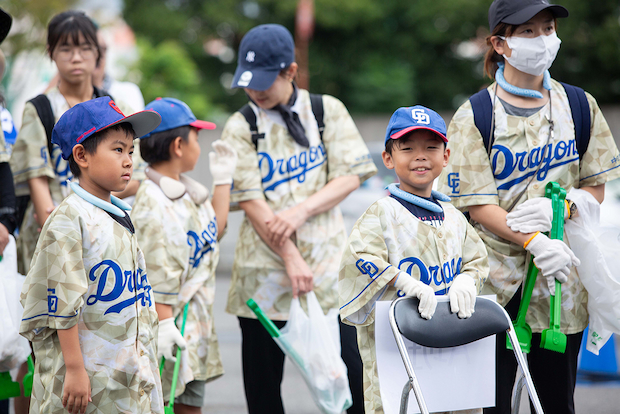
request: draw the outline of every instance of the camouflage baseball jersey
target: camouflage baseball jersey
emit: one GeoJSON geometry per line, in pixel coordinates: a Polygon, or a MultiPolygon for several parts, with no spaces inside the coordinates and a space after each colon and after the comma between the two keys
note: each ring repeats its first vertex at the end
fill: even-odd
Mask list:
{"type": "Polygon", "coordinates": [[[72,194],[58,206],[47,221],[41,233],[30,271],[23,285],[21,300],[24,310],[20,333],[31,341],[36,359],[30,413],[63,413],[62,398],[65,366],[57,331],[78,325],[80,346],[92,391],[92,402],[88,404],[86,413],[163,413],[163,400],[156,353],[158,320],[150,285],[147,278],[144,256],[137,243],[137,237],[109,216],[107,212],[72,194]]]}
{"type": "MultiPolygon", "coordinates": [[[[506,210],[524,189],[530,177],[535,176],[519,203],[544,195],[545,184],[554,180],[568,191],[572,188],[601,185],[620,176],[620,157],[609,127],[594,98],[587,93],[591,116],[591,137],[587,151],[580,161],[575,142],[574,126],[568,101],[563,87],[557,81],[552,81],[551,97],[553,118],[555,127],[554,138],[546,145],[549,133],[549,103],[531,117],[509,116],[498,99],[495,106],[495,139],[490,158],[485,150],[481,136],[474,123],[473,114],[469,100],[455,113],[448,130],[450,161],[439,179],[439,189],[450,196],[454,205],[464,211],[473,205],[498,205],[506,210]],[[542,161],[540,169],[536,174],[536,169],[542,161]]],[[[500,238],[478,224],[474,225],[487,247],[491,272],[482,293],[497,294],[497,301],[505,307],[523,281],[529,259],[525,250],[520,246],[500,238]]],[[[561,331],[570,334],[583,331],[588,323],[587,304],[587,292],[578,277],[577,270],[573,268],[567,282],[562,285],[562,308],[561,331]]],[[[549,291],[544,278],[538,277],[526,320],[534,332],[540,332],[549,327],[549,291]]],[[[493,98],[494,87],[493,83],[488,89],[493,98]]]]}
{"type": "Polygon", "coordinates": [[[340,302],[340,314],[343,321],[356,326],[360,353],[364,366],[363,374],[365,409],[366,414],[383,414],[376,360],[374,330],[375,301],[396,299],[398,291],[388,283],[402,271],[431,286],[437,295],[447,294],[454,279],[460,274],[467,274],[475,280],[479,293],[489,272],[485,246],[476,232],[468,223],[464,216],[450,204],[441,202],[445,216],[443,225],[436,227],[423,222],[412,214],[398,201],[390,197],[384,197],[373,204],[356,223],[347,242],[340,267],[338,290],[340,302]]]}
{"type": "MultiPolygon", "coordinates": [[[[53,144],[51,157],[49,153],[47,136],[43,125],[33,104],[28,102],[25,106],[23,116],[22,125],[12,150],[10,165],[14,176],[16,196],[29,195],[28,179],[47,177],[50,191],[54,205],[58,205],[70,192],[67,181],[73,181],[74,177],[70,170],[68,162],[62,158],[60,146],[53,144]]],[[[21,274],[27,274],[39,235],[37,230],[39,226],[34,218],[34,206],[30,201],[17,239],[18,261],[18,268],[21,274]]],[[[67,101],[56,87],[45,94],[49,99],[56,123],[69,108],[67,101]]],[[[145,164],[139,155],[138,140],[136,140],[133,158],[135,168],[131,179],[143,181],[145,164]]],[[[134,112],[121,102],[117,102],[118,106],[128,115],[134,112]]]]}
{"type": "MultiPolygon", "coordinates": [[[[180,376],[175,395],[179,395],[184,391],[186,383],[192,380],[211,380],[223,375],[223,370],[213,318],[213,307],[215,292],[215,271],[219,257],[219,245],[217,241],[217,227],[215,213],[209,201],[197,206],[187,194],[176,200],[170,200],[153,181],[147,179],[141,183],[131,213],[140,247],[144,250],[149,280],[153,289],[155,302],[172,306],[174,318],[181,315],[177,320],[177,328],[181,329],[183,307],[189,301],[189,305],[184,337],[188,343],[189,367],[192,374],[185,378],[180,376]]],[[[174,364],[170,362],[165,365],[162,375],[164,399],[168,401],[174,364]]],[[[186,365],[188,361],[182,357],[180,365],[186,365]]]]}
{"type": "MultiPolygon", "coordinates": [[[[264,199],[276,214],[302,202],[322,188],[329,181],[340,176],[359,175],[361,183],[377,172],[366,146],[345,106],[338,99],[323,95],[325,128],[322,141],[307,91],[300,90],[292,110],[298,114],[310,144],[309,148],[301,147],[292,138],[278,112],[261,110],[250,104],[257,116],[257,125],[264,138],[258,140],[257,149],[252,142],[249,125],[239,111],[232,115],[225,126],[221,139],[234,147],[239,156],[231,192],[231,204],[254,199],[264,199]]],[[[248,318],[256,318],[245,302],[252,297],[271,319],[287,321],[292,295],[291,285],[282,259],[264,243],[246,217],[242,223],[236,248],[227,307],[229,313],[248,318]]],[[[346,238],[344,223],[339,206],[310,218],[294,233],[293,240],[314,275],[314,291],[324,310],[337,306],[336,288],[338,265],[346,238]]]]}

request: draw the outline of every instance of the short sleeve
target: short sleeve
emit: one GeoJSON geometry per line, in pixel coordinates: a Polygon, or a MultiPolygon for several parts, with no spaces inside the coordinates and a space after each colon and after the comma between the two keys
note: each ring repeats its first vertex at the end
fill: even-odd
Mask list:
{"type": "Polygon", "coordinates": [[[586,93],[590,107],[591,119],[591,134],[589,144],[586,152],[580,161],[580,187],[600,185],[617,178],[620,177],[620,158],[618,150],[610,129],[596,101],[590,94],[586,93]]]}
{"type": "Polygon", "coordinates": [[[84,304],[84,296],[88,289],[88,282],[83,260],[83,248],[81,232],[79,227],[78,220],[70,220],[65,212],[69,207],[65,205],[60,207],[48,220],[42,231],[30,268],[22,289],[21,300],[24,311],[20,328],[20,333],[31,341],[45,338],[51,334],[52,330],[68,329],[77,324],[80,310],[84,304]]]}
{"type": "Polygon", "coordinates": [[[54,171],[49,162],[50,158],[47,143],[47,136],[43,125],[33,104],[28,102],[25,106],[23,117],[22,125],[13,147],[10,162],[11,169],[13,173],[15,184],[26,183],[29,179],[45,176],[53,179],[55,175],[54,171]]]}
{"type": "Polygon", "coordinates": [[[444,168],[438,180],[438,190],[450,197],[453,205],[462,210],[467,210],[467,206],[478,205],[499,205],[499,197],[489,158],[483,143],[481,135],[474,122],[472,109],[469,100],[456,111],[447,131],[448,142],[447,147],[450,151],[448,166],[444,168]]]}
{"type": "Polygon", "coordinates": [[[353,324],[366,325],[374,322],[373,312],[376,301],[380,300],[389,287],[389,282],[397,276],[400,270],[389,263],[388,248],[382,231],[386,226],[384,213],[379,205],[375,202],[356,223],[345,246],[340,266],[338,286],[341,318],[353,324]]]}
{"type": "Polygon", "coordinates": [[[229,119],[226,124],[222,133],[221,140],[231,145],[236,151],[238,155],[238,159],[233,178],[230,201],[234,204],[255,199],[265,199],[263,192],[257,150],[251,140],[251,136],[249,125],[241,113],[235,112],[229,119]]]}
{"type": "Polygon", "coordinates": [[[377,169],[372,159],[368,149],[353,120],[343,103],[334,97],[327,95],[323,95],[325,130],[324,128],[323,140],[328,158],[328,181],[341,176],[358,175],[361,183],[377,173],[377,169]]]}
{"type": "MultiPolygon", "coordinates": [[[[184,268],[173,256],[181,251],[187,254],[186,241],[185,237],[182,241],[185,245],[179,246],[179,241],[172,241],[167,235],[174,230],[165,231],[164,226],[167,221],[162,213],[161,209],[153,198],[148,197],[144,192],[138,192],[131,216],[136,232],[139,247],[143,251],[145,259],[148,279],[153,291],[156,303],[176,305],[178,301],[178,296],[180,289],[181,278],[184,268]]],[[[187,261],[187,256],[178,260],[187,261]]],[[[185,235],[184,230],[180,229],[180,234],[185,235]]]]}

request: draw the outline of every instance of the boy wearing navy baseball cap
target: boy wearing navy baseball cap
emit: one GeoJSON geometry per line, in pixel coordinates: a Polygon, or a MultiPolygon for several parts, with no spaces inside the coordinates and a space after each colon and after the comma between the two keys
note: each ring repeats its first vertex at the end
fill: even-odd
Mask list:
{"type": "Polygon", "coordinates": [[[131,209],[126,203],[111,195],[111,191],[123,191],[131,179],[133,143],[135,137],[149,132],[159,124],[160,116],[152,111],[142,111],[126,117],[108,96],[77,104],[63,114],[53,129],[52,141],[59,146],[73,173],[80,181],[69,184],[74,193],[62,201],[50,216],[43,227],[21,295],[24,310],[20,333],[32,342],[36,363],[32,395],[32,410],[50,412],[106,412],[163,413],[163,402],[155,343],[158,321],[143,254],[139,247],[132,223],[126,211],[131,209]]]}
{"type": "MultiPolygon", "coordinates": [[[[448,295],[451,311],[461,318],[469,318],[473,313],[476,296],[480,291],[489,271],[485,246],[462,213],[451,205],[448,197],[432,189],[434,179],[439,176],[449,159],[445,122],[435,111],[419,106],[398,108],[392,116],[386,131],[383,160],[386,167],[395,171],[400,183],[387,186],[390,194],[374,203],[356,223],[347,242],[339,273],[340,313],[342,320],[357,326],[360,352],[364,366],[364,385],[365,407],[375,407],[369,413],[383,413],[375,359],[374,308],[377,300],[392,300],[399,296],[414,296],[420,299],[419,312],[423,318],[429,319],[433,316],[437,303],[436,295],[448,295]]],[[[466,412],[483,412],[481,409],[466,412]]]]}
{"type": "Polygon", "coordinates": [[[214,129],[216,124],[198,120],[184,102],[173,98],[158,98],[145,107],[162,115],[162,122],[155,130],[140,139],[141,155],[149,165],[146,170],[147,180],[142,182],[135,199],[132,214],[140,246],[144,249],[149,276],[160,321],[158,344],[158,359],[165,358],[162,379],[165,402],[170,399],[176,347],[187,350],[181,356],[179,376],[175,393],[175,413],[199,413],[204,403],[205,383],[223,374],[218,345],[213,322],[213,303],[215,295],[215,270],[219,257],[219,239],[224,233],[229,209],[230,189],[237,158],[235,150],[227,144],[217,141],[212,144],[214,151],[209,154],[210,164],[214,187],[212,204],[209,200],[209,193],[204,186],[184,175],[195,167],[201,151],[197,133],[201,129],[214,129]],[[179,331],[185,325],[185,332],[179,331]]]}

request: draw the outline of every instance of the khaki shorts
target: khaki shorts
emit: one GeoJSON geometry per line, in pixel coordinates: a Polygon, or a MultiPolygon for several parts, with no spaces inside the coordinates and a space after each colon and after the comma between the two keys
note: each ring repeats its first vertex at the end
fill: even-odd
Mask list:
{"type": "Polygon", "coordinates": [[[195,380],[190,382],[186,386],[185,391],[179,396],[175,398],[175,403],[177,403],[195,407],[204,407],[205,387],[206,381],[195,380]]]}

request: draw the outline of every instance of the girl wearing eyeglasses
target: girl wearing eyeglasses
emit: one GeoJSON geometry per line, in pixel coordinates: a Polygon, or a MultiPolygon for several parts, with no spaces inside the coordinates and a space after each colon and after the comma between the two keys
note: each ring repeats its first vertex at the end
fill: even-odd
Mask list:
{"type": "MultiPolygon", "coordinates": [[[[67,161],[62,159],[60,148],[50,142],[51,130],[46,131],[45,116],[39,111],[47,109],[52,111],[53,121],[50,127],[70,108],[79,103],[108,94],[92,85],[92,75],[101,56],[101,51],[97,39],[97,29],[92,20],[81,11],[70,10],[59,14],[52,18],[48,26],[46,50],[50,58],[56,65],[58,72],[58,82],[43,95],[38,96],[39,108],[31,101],[27,102],[24,110],[22,127],[16,139],[10,161],[16,185],[16,194],[23,204],[28,203],[20,229],[17,243],[18,255],[18,266],[20,273],[27,274],[32,256],[38,239],[38,229],[42,227],[51,212],[69,193],[68,181],[74,179],[67,161]]],[[[116,103],[126,114],[130,114],[120,101],[116,103]]],[[[139,172],[135,171],[133,179],[140,179],[139,172]]],[[[129,184],[136,190],[139,182],[129,184]]],[[[121,197],[128,195],[124,192],[121,197]]]]}

